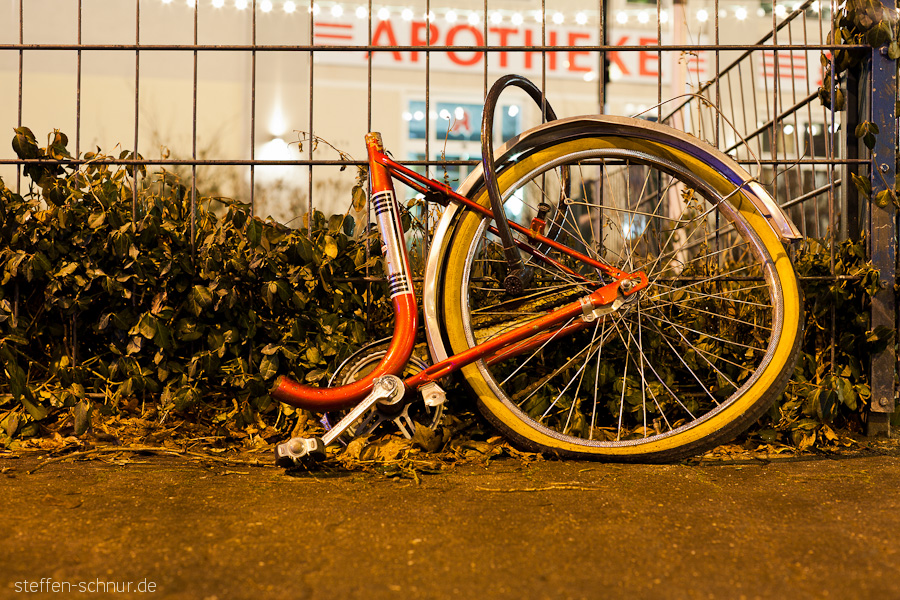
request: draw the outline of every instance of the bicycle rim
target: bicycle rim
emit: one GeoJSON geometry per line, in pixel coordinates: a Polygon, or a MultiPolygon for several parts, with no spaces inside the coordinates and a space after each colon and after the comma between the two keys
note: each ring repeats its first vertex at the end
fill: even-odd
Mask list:
{"type": "MultiPolygon", "coordinates": [[[[510,437],[528,447],[573,456],[627,460],[673,460],[731,438],[757,418],[783,390],[799,350],[800,300],[793,269],[777,236],[738,189],[705,162],[661,142],[600,135],[570,141],[522,155],[499,176],[508,216],[527,224],[539,200],[567,208],[553,212],[561,217],[559,238],[575,250],[627,271],[644,270],[651,284],[623,309],[585,324],[576,334],[547,336],[533,348],[513,356],[483,360],[462,370],[485,415],[510,437]],[[573,181],[569,196],[560,197],[558,171],[568,165],[573,181]]],[[[439,292],[444,334],[454,354],[582,296],[608,281],[601,273],[556,251],[550,256],[564,267],[530,259],[536,278],[523,296],[511,299],[502,288],[505,266],[498,240],[486,230],[487,222],[470,213],[460,213],[453,226],[439,292]]],[[[487,204],[483,193],[474,196],[487,204]]]]}

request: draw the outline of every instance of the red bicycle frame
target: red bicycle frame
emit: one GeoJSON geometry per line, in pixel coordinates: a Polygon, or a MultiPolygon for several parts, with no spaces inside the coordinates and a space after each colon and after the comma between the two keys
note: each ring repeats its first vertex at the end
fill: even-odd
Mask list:
{"type": "MultiPolygon", "coordinates": [[[[321,388],[303,385],[284,376],[278,377],[270,393],[274,398],[291,405],[318,412],[350,408],[368,395],[376,378],[389,374],[399,375],[412,355],[418,323],[417,306],[410,273],[408,254],[400,223],[400,215],[393,184],[395,178],[420,193],[435,192],[451,201],[458,202],[487,219],[494,220],[491,209],[456,193],[444,184],[425,177],[393,161],[385,153],[380,134],[372,132],[366,136],[372,203],[382,238],[388,273],[388,283],[395,314],[395,329],[387,352],[376,368],[365,377],[351,384],[329,388],[321,388]]],[[[620,294],[628,296],[646,287],[649,281],[643,272],[627,273],[576,251],[542,234],[539,229],[532,229],[510,221],[508,227],[528,238],[532,244],[550,247],[590,266],[615,280],[576,301],[561,307],[510,331],[444,360],[405,380],[406,389],[415,389],[444,377],[482,358],[492,363],[507,359],[537,347],[556,337],[570,334],[586,327],[593,321],[593,313],[597,308],[612,304],[620,294]],[[551,332],[547,330],[563,324],[563,329],[551,332]],[[629,286],[621,286],[624,281],[631,282],[629,286]]],[[[518,240],[516,246],[533,257],[587,281],[574,271],[549,257],[530,244],[518,240]]]]}

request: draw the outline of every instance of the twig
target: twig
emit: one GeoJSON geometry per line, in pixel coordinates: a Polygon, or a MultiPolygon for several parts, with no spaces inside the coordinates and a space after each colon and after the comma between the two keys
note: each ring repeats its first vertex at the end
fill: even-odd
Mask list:
{"type": "Polygon", "coordinates": [[[67,459],[72,459],[127,452],[140,453],[153,453],[195,458],[229,464],[253,466],[273,466],[256,460],[247,460],[233,459],[196,452],[151,446],[124,446],[120,447],[99,448],[90,450],[73,452],[45,460],[27,473],[31,474],[49,464],[63,461],[67,459]]]}
{"type": "Polygon", "coordinates": [[[593,491],[597,491],[601,488],[583,486],[572,484],[552,484],[547,486],[534,488],[517,488],[505,489],[493,488],[475,487],[477,491],[504,493],[533,492],[560,490],[593,491]]]}

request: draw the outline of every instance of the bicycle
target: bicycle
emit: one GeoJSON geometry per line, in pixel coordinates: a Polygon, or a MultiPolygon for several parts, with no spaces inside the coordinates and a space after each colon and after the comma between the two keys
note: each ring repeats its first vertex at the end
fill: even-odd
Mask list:
{"type": "Polygon", "coordinates": [[[589,116],[558,119],[534,83],[513,74],[497,81],[486,98],[482,129],[482,164],[455,191],[390,159],[377,132],[366,135],[372,203],[381,235],[396,323],[389,346],[362,360],[337,387],[314,388],[280,376],[270,393],[283,402],[319,412],[350,409],[323,437],[290,439],[276,448],[277,464],[288,466],[324,456],[325,447],[349,429],[368,431],[374,424],[391,419],[410,432],[416,425],[407,413],[417,391],[433,416],[447,399],[439,381],[458,372],[488,420],[512,442],[527,449],[580,459],[656,462],[678,460],[730,440],[760,417],[784,390],[798,356],[803,324],[801,294],[786,246],[801,235],[762,186],[729,157],[701,141],[657,123],[625,117],[589,116]],[[417,307],[393,184],[395,179],[446,207],[434,233],[424,278],[423,309],[431,366],[420,361],[399,378],[411,358],[417,326],[417,307]],[[546,122],[515,137],[493,153],[491,134],[494,108],[504,87],[521,87],[542,106],[546,122]]]}

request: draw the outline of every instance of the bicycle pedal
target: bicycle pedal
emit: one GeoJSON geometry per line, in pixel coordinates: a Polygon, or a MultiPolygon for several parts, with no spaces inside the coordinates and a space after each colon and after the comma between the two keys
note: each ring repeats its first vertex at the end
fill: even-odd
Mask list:
{"type": "Polygon", "coordinates": [[[420,387],[419,390],[426,406],[435,407],[443,405],[446,401],[446,392],[435,382],[428,382],[420,387]]]}
{"type": "Polygon", "coordinates": [[[320,438],[301,438],[297,437],[276,446],[275,451],[275,465],[284,468],[289,468],[311,462],[315,462],[324,459],[326,455],[325,450],[325,442],[320,438]]]}

